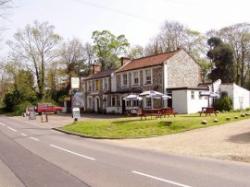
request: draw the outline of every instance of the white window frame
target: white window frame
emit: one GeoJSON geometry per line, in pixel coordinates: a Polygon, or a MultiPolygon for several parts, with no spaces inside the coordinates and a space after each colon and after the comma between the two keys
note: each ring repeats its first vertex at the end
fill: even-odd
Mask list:
{"type": "Polygon", "coordinates": [[[133,71],[131,72],[132,74],[131,78],[132,76],[132,86],[139,86],[140,84],[140,71],[133,71]],[[137,73],[138,79],[138,83],[135,83],[135,78],[134,74],[137,73]]]}
{"type": "Polygon", "coordinates": [[[92,99],[94,98],[90,97],[87,97],[87,108],[89,109],[93,109],[93,100],[92,99]]]}
{"type": "Polygon", "coordinates": [[[144,85],[152,85],[153,83],[153,75],[152,71],[153,73],[152,68],[149,69],[144,69],[143,74],[144,85]],[[150,71],[151,77],[150,83],[147,83],[146,76],[146,71],[150,70],[148,71],[150,71]]]}
{"type": "Polygon", "coordinates": [[[104,91],[108,91],[109,87],[108,82],[108,78],[103,78],[103,89],[104,91]],[[105,87],[105,85],[106,85],[106,86],[105,87]]]}
{"type": "Polygon", "coordinates": [[[195,91],[193,90],[191,90],[191,99],[194,100],[195,98],[195,91]]]}
{"type": "Polygon", "coordinates": [[[126,73],[122,73],[121,76],[121,81],[122,79],[121,83],[122,81],[122,86],[124,87],[128,87],[128,77],[129,77],[127,71],[126,73]],[[126,75],[127,77],[127,83],[125,85],[124,82],[124,75],[126,75]]]}

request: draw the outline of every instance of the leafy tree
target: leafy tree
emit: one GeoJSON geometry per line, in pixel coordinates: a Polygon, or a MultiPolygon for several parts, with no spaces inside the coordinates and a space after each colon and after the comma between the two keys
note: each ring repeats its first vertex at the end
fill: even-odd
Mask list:
{"type": "Polygon", "coordinates": [[[33,74],[28,70],[18,70],[18,71],[15,76],[12,90],[11,90],[5,95],[4,100],[5,107],[7,111],[11,111],[15,108],[14,107],[24,102],[33,103],[34,103],[37,101],[36,94],[34,87],[33,74]]]}
{"type": "Polygon", "coordinates": [[[32,102],[32,103],[36,102],[37,98],[36,99],[36,94],[34,86],[34,80],[32,72],[28,70],[19,70],[18,75],[17,73],[16,79],[14,83],[15,87],[15,90],[18,90],[20,93],[22,97],[21,99],[27,101],[32,102]]]}
{"type": "Polygon", "coordinates": [[[234,60],[233,51],[229,44],[223,43],[223,42],[220,38],[214,37],[213,37],[208,40],[208,44],[210,47],[210,49],[207,54],[208,58],[212,61],[215,67],[211,72],[209,76],[212,81],[214,81],[218,79],[221,79],[223,83],[230,83],[234,82],[235,73],[234,68],[234,60]]]}
{"type": "Polygon", "coordinates": [[[5,106],[5,110],[9,112],[11,112],[13,110],[14,106],[18,105],[21,101],[21,95],[19,91],[15,90],[14,91],[6,94],[3,100],[5,106]]]}
{"type": "Polygon", "coordinates": [[[41,100],[44,96],[45,86],[46,66],[54,60],[58,55],[55,50],[61,39],[61,37],[54,32],[54,26],[50,25],[46,22],[42,23],[35,21],[33,25],[28,25],[22,30],[18,32],[14,35],[14,41],[9,41],[8,43],[12,50],[12,56],[16,56],[26,64],[26,66],[30,67],[34,72],[37,88],[37,95],[41,100]]]}
{"type": "Polygon", "coordinates": [[[94,31],[92,34],[93,44],[93,49],[99,62],[101,65],[103,70],[104,70],[117,67],[119,62],[119,56],[125,54],[129,45],[128,41],[125,37],[124,35],[114,36],[110,31],[104,30],[102,31],[94,31]]]}
{"type": "Polygon", "coordinates": [[[207,59],[201,58],[197,60],[197,61],[201,68],[202,81],[203,83],[207,81],[208,81],[209,78],[208,75],[212,67],[212,65],[207,59]]]}

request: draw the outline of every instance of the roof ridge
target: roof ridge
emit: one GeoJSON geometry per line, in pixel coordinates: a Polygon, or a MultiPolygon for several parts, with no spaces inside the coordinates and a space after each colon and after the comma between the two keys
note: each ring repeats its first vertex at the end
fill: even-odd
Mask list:
{"type": "Polygon", "coordinates": [[[166,54],[176,53],[182,49],[177,49],[177,50],[165,52],[159,54],[155,54],[151,55],[138,58],[134,59],[131,59],[131,62],[135,60],[140,60],[140,59],[152,57],[166,54]]]}

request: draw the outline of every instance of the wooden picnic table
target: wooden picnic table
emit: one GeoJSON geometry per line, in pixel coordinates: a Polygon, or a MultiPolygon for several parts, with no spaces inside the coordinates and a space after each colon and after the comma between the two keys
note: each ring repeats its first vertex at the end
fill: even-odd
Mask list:
{"type": "Polygon", "coordinates": [[[209,115],[210,117],[211,114],[215,114],[213,115],[217,116],[217,112],[215,108],[213,107],[202,107],[202,110],[199,112],[201,117],[202,114],[205,114],[205,116],[209,115]]]}
{"type": "Polygon", "coordinates": [[[175,117],[176,113],[172,108],[161,108],[159,109],[145,109],[147,110],[143,109],[139,110],[138,115],[139,117],[140,115],[141,119],[144,117],[146,118],[147,116],[151,116],[151,120],[153,116],[160,117],[164,116],[164,117],[172,115],[175,117]]]}

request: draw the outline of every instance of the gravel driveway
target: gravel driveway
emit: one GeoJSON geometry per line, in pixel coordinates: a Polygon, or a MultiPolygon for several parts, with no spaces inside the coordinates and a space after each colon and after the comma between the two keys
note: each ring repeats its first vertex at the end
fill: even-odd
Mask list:
{"type": "Polygon", "coordinates": [[[182,133],[164,136],[152,138],[142,139],[113,140],[106,140],[107,142],[124,146],[135,147],[135,148],[146,149],[163,152],[181,154],[195,156],[201,156],[242,161],[250,162],[250,119],[233,123],[194,130],[182,133]]]}

